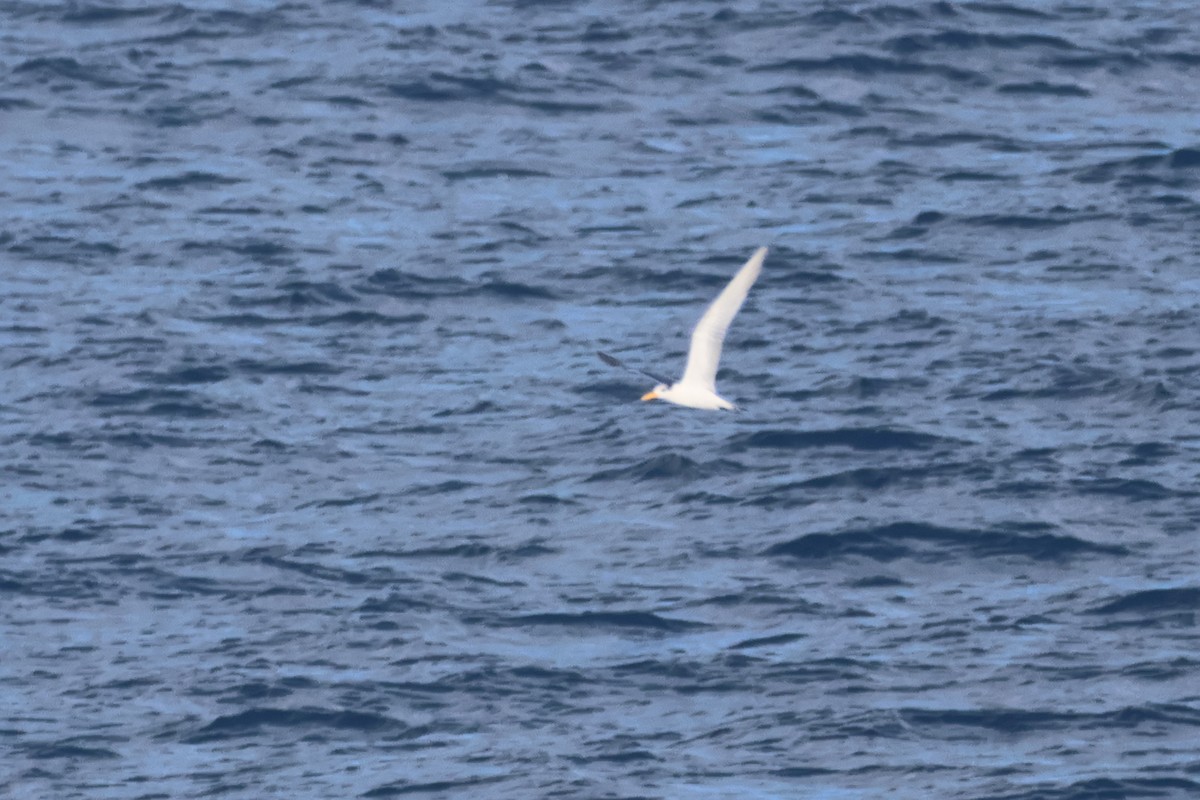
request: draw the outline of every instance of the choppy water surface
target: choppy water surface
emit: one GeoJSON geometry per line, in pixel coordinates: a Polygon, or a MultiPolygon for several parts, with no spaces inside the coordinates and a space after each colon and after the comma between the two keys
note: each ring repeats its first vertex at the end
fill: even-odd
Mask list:
{"type": "Polygon", "coordinates": [[[0,793],[17,798],[336,797],[1158,798],[1200,794],[1199,644],[1200,310],[1200,9],[1180,0],[1138,3],[243,3],[0,5],[0,621],[0,793]],[[719,387],[747,410],[723,415],[636,402],[649,384],[597,361],[598,347],[655,372],[680,369],[689,325],[757,245],[773,246],[762,277],[730,333],[719,387]]]}

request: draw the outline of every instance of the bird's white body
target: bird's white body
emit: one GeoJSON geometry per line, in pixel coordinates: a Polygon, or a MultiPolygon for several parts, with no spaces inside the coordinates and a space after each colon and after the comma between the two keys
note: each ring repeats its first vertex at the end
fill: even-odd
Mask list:
{"type": "Polygon", "coordinates": [[[737,407],[717,394],[715,381],[724,338],[730,323],[742,306],[751,287],[759,276],[768,249],[762,246],[750,258],[706,310],[692,331],[687,361],[682,378],[675,383],[659,385],[642,397],[642,400],[661,400],[683,406],[707,410],[732,410],[737,407]]]}
{"type": "Polygon", "coordinates": [[[657,399],[683,406],[705,410],[735,410],[737,406],[718,395],[715,391],[680,381],[670,385],[661,385],[650,392],[651,396],[643,396],[642,400],[657,399]]]}

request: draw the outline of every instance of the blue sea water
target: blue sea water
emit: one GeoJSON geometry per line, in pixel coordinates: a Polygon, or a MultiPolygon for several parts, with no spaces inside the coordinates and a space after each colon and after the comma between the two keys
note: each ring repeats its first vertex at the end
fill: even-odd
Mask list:
{"type": "Polygon", "coordinates": [[[0,795],[16,798],[944,798],[1058,800],[1200,797],[1200,343],[1200,8],[1189,2],[497,2],[140,2],[0,4],[0,711],[0,795]],[[678,374],[694,319],[757,245],[772,246],[762,276],[730,331],[718,388],[745,410],[721,415],[638,401],[649,381],[599,362],[598,348],[655,373],[678,374]]]}

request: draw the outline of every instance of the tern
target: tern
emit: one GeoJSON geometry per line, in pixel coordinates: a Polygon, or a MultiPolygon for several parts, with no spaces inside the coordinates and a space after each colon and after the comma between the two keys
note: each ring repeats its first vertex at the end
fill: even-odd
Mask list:
{"type": "MultiPolygon", "coordinates": [[[[742,306],[751,287],[759,276],[768,248],[760,247],[740,269],[706,310],[692,330],[687,361],[682,377],[676,382],[670,383],[649,373],[642,372],[660,383],[641,397],[641,401],[660,400],[682,406],[705,410],[737,410],[735,405],[717,394],[715,380],[724,339],[729,325],[742,306]]],[[[600,359],[611,366],[626,367],[621,361],[606,353],[599,352],[600,359]]]]}

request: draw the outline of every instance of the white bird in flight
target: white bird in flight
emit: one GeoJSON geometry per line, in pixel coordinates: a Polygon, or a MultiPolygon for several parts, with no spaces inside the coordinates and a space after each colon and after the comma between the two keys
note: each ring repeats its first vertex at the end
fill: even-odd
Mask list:
{"type": "MultiPolygon", "coordinates": [[[[736,406],[717,394],[715,381],[724,338],[731,322],[741,307],[751,287],[759,276],[768,248],[760,246],[706,310],[692,330],[689,351],[683,376],[674,383],[661,382],[652,390],[641,397],[642,401],[661,400],[683,406],[706,410],[735,410],[736,406]]],[[[627,366],[613,356],[600,352],[600,358],[612,366],[627,366]]],[[[656,376],[649,376],[660,381],[656,376]]]]}

